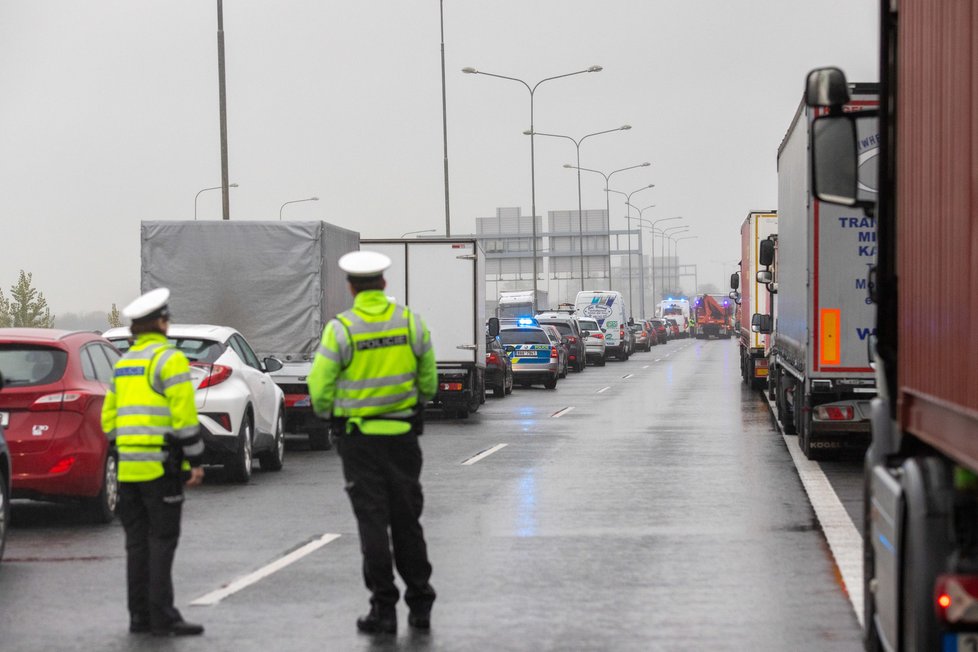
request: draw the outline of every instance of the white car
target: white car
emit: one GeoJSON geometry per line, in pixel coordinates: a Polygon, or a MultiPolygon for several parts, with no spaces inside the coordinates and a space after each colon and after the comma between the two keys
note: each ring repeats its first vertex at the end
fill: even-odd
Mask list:
{"type": "MultiPolygon", "coordinates": [[[[268,374],[281,368],[283,363],[271,357],[260,360],[242,335],[232,328],[224,326],[173,324],[168,327],[167,339],[188,357],[191,365],[191,375],[196,391],[196,404],[205,446],[204,463],[223,466],[231,479],[244,483],[250,480],[253,457],[257,457],[263,470],[276,471],[282,468],[284,456],[284,393],[268,374]]],[[[127,327],[107,330],[103,335],[124,353],[131,345],[131,334],[127,327]]]]}

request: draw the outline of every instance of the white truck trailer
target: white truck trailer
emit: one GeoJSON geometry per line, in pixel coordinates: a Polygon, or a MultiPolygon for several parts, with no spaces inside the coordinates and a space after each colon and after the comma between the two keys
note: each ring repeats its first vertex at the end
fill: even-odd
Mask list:
{"type": "Polygon", "coordinates": [[[307,434],[313,449],[330,448],[325,428],[312,412],[306,380],[326,322],[353,304],[345,276],[336,263],[343,254],[359,249],[359,234],[324,222],[234,221],[143,221],[141,227],[141,291],[163,286],[172,289],[170,308],[177,322],[228,325],[240,331],[261,357],[274,356],[285,362],[283,369],[271,374],[286,396],[286,432],[307,434]]]}
{"type": "Polygon", "coordinates": [[[485,257],[477,242],[472,239],[434,239],[366,240],[361,242],[363,249],[384,253],[394,262],[385,276],[387,283],[386,293],[400,303],[407,305],[420,314],[430,330],[438,368],[439,388],[434,402],[448,414],[465,419],[485,401],[486,316],[485,311],[485,257]]]}
{"type": "MultiPolygon", "coordinates": [[[[797,432],[801,449],[810,459],[832,450],[866,442],[870,432],[870,402],[877,392],[874,373],[870,366],[868,341],[875,331],[875,311],[867,292],[867,273],[876,260],[876,221],[859,210],[826,203],[810,197],[811,158],[808,146],[809,130],[818,111],[801,104],[778,151],[777,322],[773,324],[773,342],[769,354],[769,382],[774,383],[773,393],[787,430],[797,432]]],[[[875,156],[878,152],[879,135],[876,120],[860,121],[859,158],[862,163],[862,189],[868,197],[875,196],[875,156]]],[[[875,108],[879,105],[876,85],[854,85],[852,101],[846,107],[847,112],[875,108]]]]}
{"type": "Polygon", "coordinates": [[[522,317],[531,317],[539,312],[547,311],[550,307],[549,303],[548,292],[544,290],[519,290],[517,291],[506,291],[500,292],[496,308],[496,316],[501,319],[510,319],[522,317]],[[534,306],[534,295],[537,301],[534,306]]]}

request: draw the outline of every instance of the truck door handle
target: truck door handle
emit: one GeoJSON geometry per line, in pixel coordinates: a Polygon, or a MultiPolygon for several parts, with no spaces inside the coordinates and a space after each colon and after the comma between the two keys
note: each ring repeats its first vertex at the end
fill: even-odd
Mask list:
{"type": "Polygon", "coordinates": [[[472,344],[468,344],[466,345],[458,345],[456,348],[460,350],[473,350],[471,351],[477,350],[477,346],[472,344]]]}

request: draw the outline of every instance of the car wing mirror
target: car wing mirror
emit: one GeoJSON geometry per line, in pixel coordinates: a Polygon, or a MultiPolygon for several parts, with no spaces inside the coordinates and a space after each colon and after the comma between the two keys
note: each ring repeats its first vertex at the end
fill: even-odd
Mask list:
{"type": "Polygon", "coordinates": [[[263,359],[263,370],[267,373],[272,373],[281,370],[284,366],[282,362],[278,359],[272,356],[270,356],[263,359]]]}

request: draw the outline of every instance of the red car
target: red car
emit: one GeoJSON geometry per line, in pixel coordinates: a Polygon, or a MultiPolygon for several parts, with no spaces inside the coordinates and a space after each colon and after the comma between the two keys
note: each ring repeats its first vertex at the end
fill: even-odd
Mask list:
{"type": "Polygon", "coordinates": [[[113,519],[118,498],[117,460],[109,451],[108,441],[101,428],[101,410],[119,353],[109,342],[95,333],[29,328],[0,328],[0,370],[6,383],[0,395],[0,419],[11,455],[12,479],[12,497],[42,500],[81,500],[93,521],[105,523],[113,519]]]}

